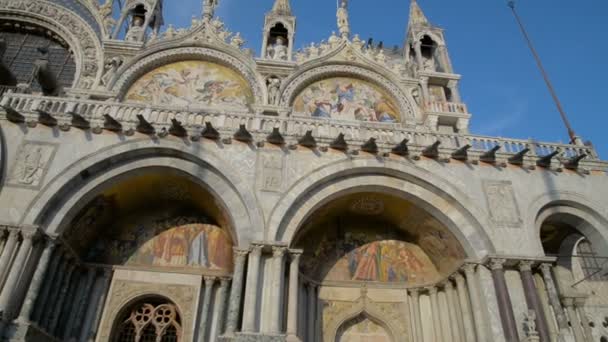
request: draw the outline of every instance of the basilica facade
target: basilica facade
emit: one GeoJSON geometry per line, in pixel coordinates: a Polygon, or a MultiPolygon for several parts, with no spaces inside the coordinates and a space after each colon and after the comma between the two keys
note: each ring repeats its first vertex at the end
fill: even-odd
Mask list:
{"type": "Polygon", "coordinates": [[[335,33],[328,27],[328,39],[295,51],[296,19],[288,0],[275,0],[264,19],[264,36],[259,55],[245,48],[243,35],[231,32],[215,14],[218,0],[203,0],[203,13],[193,18],[191,27],[176,29],[163,20],[163,0],[0,0],[0,341],[142,342],[146,341],[457,342],[565,342],[608,341],[608,201],[607,162],[601,161],[593,147],[576,138],[568,144],[480,136],[468,131],[471,116],[459,93],[459,77],[451,63],[443,30],[432,24],[416,1],[412,0],[404,46],[389,47],[362,39],[350,29],[348,1],[342,0],[337,8],[335,33]]]}

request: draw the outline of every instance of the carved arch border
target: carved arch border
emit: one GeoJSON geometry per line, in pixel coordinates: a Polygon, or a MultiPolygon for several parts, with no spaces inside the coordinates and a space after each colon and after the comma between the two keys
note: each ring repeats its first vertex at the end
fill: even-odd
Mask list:
{"type": "Polygon", "coordinates": [[[323,341],[327,342],[336,341],[338,330],[345,324],[361,315],[365,316],[386,329],[390,337],[392,342],[409,342],[409,337],[406,327],[406,323],[400,320],[403,316],[398,313],[396,306],[404,305],[404,303],[377,303],[366,297],[361,297],[354,303],[350,303],[343,309],[333,313],[338,315],[329,321],[323,329],[323,341]],[[390,306],[390,308],[386,308],[382,306],[390,306]]]}
{"type": "Polygon", "coordinates": [[[281,103],[282,106],[292,106],[295,99],[306,87],[317,81],[324,79],[333,77],[350,76],[370,82],[388,92],[398,104],[400,112],[400,118],[402,123],[412,125],[416,125],[416,112],[413,105],[414,100],[393,81],[381,74],[370,70],[362,66],[338,63],[333,63],[320,66],[313,66],[309,69],[287,80],[282,90],[281,103]]]}
{"type": "Polygon", "coordinates": [[[150,283],[138,281],[129,281],[120,279],[114,281],[110,289],[105,303],[101,322],[99,328],[98,341],[109,341],[121,312],[130,305],[139,300],[150,297],[160,297],[172,302],[176,306],[182,322],[182,341],[192,341],[194,328],[196,312],[197,294],[196,288],[192,286],[184,285],[157,283],[150,283]]]}
{"type": "Polygon", "coordinates": [[[22,0],[18,1],[6,0],[0,0],[0,20],[9,20],[20,21],[39,26],[54,32],[66,41],[74,53],[76,69],[72,86],[87,89],[91,88],[99,81],[103,69],[101,65],[103,58],[103,50],[101,44],[92,28],[83,20],[73,13],[63,7],[44,0],[22,0]]]}
{"type": "Polygon", "coordinates": [[[423,30],[415,35],[415,41],[419,41],[419,40],[423,39],[424,36],[429,36],[433,41],[437,43],[438,46],[445,46],[445,42],[443,38],[435,33],[429,30],[423,30]]]}
{"type": "Polygon", "coordinates": [[[118,99],[123,100],[130,86],[146,73],[164,65],[176,62],[188,60],[197,60],[213,62],[230,68],[246,80],[249,84],[254,97],[254,104],[262,104],[265,97],[265,87],[262,86],[264,83],[261,76],[250,66],[236,57],[224,52],[213,48],[205,47],[183,47],[181,48],[172,48],[160,51],[150,53],[144,57],[134,58],[132,62],[128,63],[119,69],[117,73],[119,76],[110,82],[109,89],[114,89],[118,99]]]}

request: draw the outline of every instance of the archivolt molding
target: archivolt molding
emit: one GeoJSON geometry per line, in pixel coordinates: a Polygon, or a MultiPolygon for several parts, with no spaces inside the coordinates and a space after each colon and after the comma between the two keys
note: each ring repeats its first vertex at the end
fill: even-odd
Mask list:
{"type": "Polygon", "coordinates": [[[118,78],[110,82],[109,88],[114,90],[120,100],[123,98],[131,84],[146,73],[157,68],[170,63],[191,59],[196,60],[203,60],[217,63],[229,67],[245,78],[250,85],[256,102],[262,104],[265,97],[265,87],[261,86],[264,82],[254,69],[239,59],[225,52],[209,47],[182,47],[180,48],[167,48],[157,52],[147,52],[145,57],[137,57],[125,65],[117,72],[118,78]]]}
{"type": "Polygon", "coordinates": [[[182,337],[184,341],[189,341],[193,338],[192,334],[195,315],[195,305],[197,301],[196,291],[195,287],[183,285],[173,285],[149,283],[120,280],[115,280],[110,290],[107,301],[105,304],[105,310],[99,331],[98,340],[105,341],[109,341],[115,321],[119,318],[121,311],[139,299],[149,297],[156,297],[161,296],[167,298],[177,306],[182,322],[182,337]]]}
{"type": "Polygon", "coordinates": [[[74,86],[83,89],[90,89],[96,84],[101,76],[102,70],[101,64],[103,59],[103,52],[101,44],[92,28],[86,22],[70,11],[63,7],[44,0],[0,0],[0,20],[8,20],[23,21],[43,27],[56,33],[67,41],[73,51],[77,68],[75,77],[74,86]]]}
{"type": "Polygon", "coordinates": [[[281,105],[286,107],[291,106],[297,95],[309,85],[315,82],[326,78],[344,76],[351,76],[365,80],[373,83],[385,90],[396,100],[399,106],[401,118],[403,123],[413,125],[416,123],[416,112],[412,104],[415,101],[393,81],[382,75],[361,66],[341,63],[339,64],[334,63],[332,64],[324,64],[320,66],[313,66],[307,70],[296,75],[285,81],[285,85],[282,90],[281,105]]]}

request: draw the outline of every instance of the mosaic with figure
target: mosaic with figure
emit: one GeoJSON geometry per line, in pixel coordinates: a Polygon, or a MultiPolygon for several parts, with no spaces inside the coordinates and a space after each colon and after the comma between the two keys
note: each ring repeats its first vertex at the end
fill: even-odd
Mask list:
{"type": "Polygon", "coordinates": [[[294,103],[294,112],[299,113],[305,113],[313,117],[380,122],[397,122],[399,117],[397,107],[391,97],[381,88],[363,80],[341,77],[337,77],[316,82],[309,86],[298,95],[294,103]]]}
{"type": "Polygon", "coordinates": [[[253,102],[253,96],[247,81],[231,69],[214,63],[203,61],[182,61],[163,66],[149,72],[143,76],[132,85],[124,98],[129,101],[141,102],[153,105],[164,105],[187,106],[205,105],[209,106],[218,105],[223,105],[243,107],[253,102]]]}
{"type": "Polygon", "coordinates": [[[422,284],[436,280],[439,275],[437,269],[425,252],[417,245],[400,240],[392,234],[382,235],[359,229],[350,229],[347,233],[337,234],[331,232],[325,233],[319,242],[305,250],[303,265],[304,272],[310,276],[317,277],[324,281],[362,281],[385,282],[402,282],[410,284],[422,284]]]}

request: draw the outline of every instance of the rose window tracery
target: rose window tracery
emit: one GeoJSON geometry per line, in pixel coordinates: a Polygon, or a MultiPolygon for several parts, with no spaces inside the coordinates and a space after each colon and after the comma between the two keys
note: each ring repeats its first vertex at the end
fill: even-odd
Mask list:
{"type": "Polygon", "coordinates": [[[175,305],[168,303],[149,301],[136,303],[123,317],[117,328],[114,341],[117,342],[175,342],[180,341],[181,331],[181,322],[175,305]]]}

